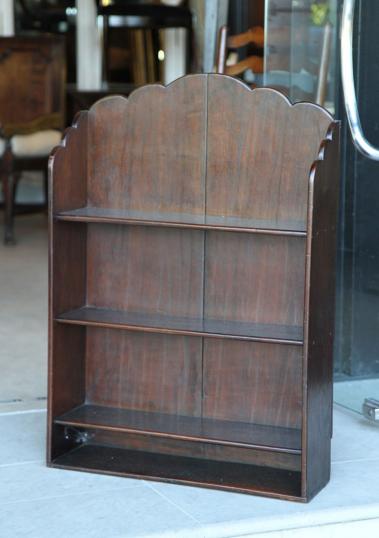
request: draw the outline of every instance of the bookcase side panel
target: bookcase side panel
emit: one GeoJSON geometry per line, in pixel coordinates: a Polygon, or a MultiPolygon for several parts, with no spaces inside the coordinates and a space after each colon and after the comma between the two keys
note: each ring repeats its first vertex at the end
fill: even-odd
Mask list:
{"type": "Polygon", "coordinates": [[[88,124],[88,112],[80,112],[71,127],[66,130],[61,144],[54,149],[49,159],[49,179],[50,209],[51,213],[55,213],[80,207],[84,207],[87,202],[87,146],[88,124]]]}
{"type": "Polygon", "coordinates": [[[320,142],[324,137],[331,120],[329,114],[321,108],[309,103],[292,106],[286,98],[276,90],[266,89],[251,89],[234,78],[217,75],[209,75],[208,120],[207,197],[206,215],[219,215],[255,219],[277,224],[279,228],[306,229],[308,181],[310,165],[317,156],[320,142]]]}
{"type": "Polygon", "coordinates": [[[311,229],[310,250],[310,269],[307,287],[309,298],[309,316],[306,339],[307,344],[306,367],[307,392],[306,399],[306,414],[304,419],[303,443],[306,448],[303,454],[303,467],[305,471],[303,478],[303,495],[310,499],[330,480],[330,443],[332,423],[333,359],[334,319],[335,305],[336,242],[339,172],[339,123],[334,122],[329,130],[327,140],[321,145],[320,158],[315,164],[311,173],[311,181],[313,189],[313,210],[310,214],[311,229]]]}
{"type": "Polygon", "coordinates": [[[120,97],[111,97],[100,101],[89,111],[89,203],[93,206],[165,213],[204,214],[205,139],[206,127],[206,75],[193,75],[176,81],[167,87],[156,85],[147,86],[137,90],[127,99],[120,97]]]}
{"type": "Polygon", "coordinates": [[[61,145],[54,150],[49,162],[49,190],[50,194],[49,213],[49,364],[48,429],[48,461],[68,448],[68,444],[62,435],[52,428],[52,422],[55,417],[78,405],[84,401],[84,368],[85,328],[64,327],[53,320],[61,312],[79,307],[85,301],[86,285],[86,225],[75,225],[68,223],[55,221],[54,216],[56,212],[86,205],[87,179],[87,113],[81,113],[73,126],[67,130],[61,145]]]}

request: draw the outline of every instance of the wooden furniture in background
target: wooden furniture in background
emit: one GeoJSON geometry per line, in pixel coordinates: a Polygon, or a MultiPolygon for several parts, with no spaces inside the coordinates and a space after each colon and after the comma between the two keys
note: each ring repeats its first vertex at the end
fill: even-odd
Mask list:
{"type": "Polygon", "coordinates": [[[221,26],[219,33],[218,46],[216,64],[217,73],[236,76],[241,74],[248,69],[250,69],[255,73],[263,73],[263,56],[253,55],[249,56],[239,61],[232,65],[227,65],[228,51],[230,49],[236,49],[253,44],[263,49],[264,43],[264,29],[261,27],[256,27],[249,29],[244,33],[232,36],[228,36],[228,26],[221,26]]]}
{"type": "Polygon", "coordinates": [[[13,218],[15,213],[33,210],[39,211],[47,205],[47,158],[53,147],[59,143],[64,125],[65,79],[65,59],[64,38],[44,34],[30,36],[0,37],[0,121],[3,137],[0,141],[1,156],[0,173],[2,178],[5,220],[5,243],[14,243],[13,218]],[[15,200],[17,184],[22,172],[36,170],[43,172],[45,179],[45,188],[46,202],[42,205],[28,206],[15,205],[15,200]]]}
{"type": "MultiPolygon", "coordinates": [[[[104,81],[111,81],[110,74],[110,58],[112,54],[112,48],[110,44],[110,31],[119,27],[125,30],[131,31],[129,36],[131,44],[130,52],[133,83],[137,86],[148,83],[156,82],[161,80],[160,69],[160,62],[158,58],[158,52],[161,47],[159,36],[159,30],[171,28],[186,28],[186,47],[187,69],[189,69],[191,59],[192,27],[192,15],[190,9],[185,6],[170,6],[144,0],[137,0],[125,1],[115,0],[110,3],[97,0],[98,14],[103,17],[104,25],[104,81]]],[[[122,50],[118,50],[118,54],[122,54],[122,50]]]]}
{"type": "Polygon", "coordinates": [[[105,97],[112,95],[118,95],[127,96],[136,89],[136,85],[132,83],[105,83],[100,90],[82,90],[78,88],[76,84],[66,84],[66,120],[67,124],[72,124],[77,113],[83,110],[87,110],[97,101],[105,97]]]}
{"type": "Polygon", "coordinates": [[[50,159],[50,255],[49,429],[48,462],[50,466],[178,482],[302,501],[310,500],[329,480],[331,423],[335,244],[337,203],[339,126],[326,111],[313,104],[292,105],[274,89],[250,89],[238,79],[220,75],[189,75],[165,88],[157,85],[140,88],[128,98],[108,97],[80,115],[50,159]]]}

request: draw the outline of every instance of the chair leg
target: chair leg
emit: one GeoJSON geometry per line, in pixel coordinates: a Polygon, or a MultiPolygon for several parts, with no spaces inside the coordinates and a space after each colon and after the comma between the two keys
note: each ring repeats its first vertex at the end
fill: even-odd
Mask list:
{"type": "Polygon", "coordinates": [[[9,245],[15,244],[14,233],[14,179],[13,174],[3,174],[3,186],[4,208],[4,244],[9,245]]]}
{"type": "Polygon", "coordinates": [[[14,236],[14,207],[15,187],[12,163],[13,159],[10,151],[7,149],[3,156],[1,168],[2,183],[3,187],[4,211],[4,244],[11,245],[15,243],[14,236]]]}
{"type": "Polygon", "coordinates": [[[43,171],[43,181],[44,197],[44,201],[47,211],[49,201],[48,196],[48,171],[47,166],[46,166],[43,171]]]}

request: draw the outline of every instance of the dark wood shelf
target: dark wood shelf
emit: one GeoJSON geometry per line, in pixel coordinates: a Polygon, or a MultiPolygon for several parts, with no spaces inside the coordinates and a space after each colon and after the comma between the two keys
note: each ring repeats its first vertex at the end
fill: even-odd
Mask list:
{"type": "Polygon", "coordinates": [[[290,471],[259,466],[199,459],[195,458],[123,449],[92,444],[85,444],[54,459],[51,465],[60,468],[87,471],[94,471],[107,474],[135,477],[155,480],[172,481],[188,485],[211,487],[239,492],[255,493],[275,498],[280,498],[299,501],[307,501],[301,495],[301,473],[296,471],[290,471]]]}
{"type": "Polygon", "coordinates": [[[286,344],[303,345],[303,327],[279,325],[257,324],[242,322],[202,319],[194,319],[143,313],[128,312],[88,306],[84,306],[61,314],[56,317],[56,321],[63,323],[88,326],[93,326],[170,334],[175,334],[245,340],[286,344]]]}
{"type": "Polygon", "coordinates": [[[298,221],[276,221],[217,216],[209,216],[181,213],[164,213],[90,207],[86,206],[81,208],[57,213],[54,218],[61,221],[136,225],[173,227],[238,232],[266,234],[273,235],[306,237],[305,223],[298,221]]]}
{"type": "Polygon", "coordinates": [[[82,405],[56,418],[53,422],[62,425],[98,429],[128,433],[142,433],[154,436],[191,441],[198,441],[213,444],[251,448],[291,454],[301,454],[301,433],[300,429],[268,426],[240,422],[193,417],[131,410],[94,405],[82,405]]]}
{"type": "Polygon", "coordinates": [[[225,489],[308,502],[330,479],[330,461],[333,329],[339,126],[325,110],[308,102],[292,105],[278,90],[263,88],[252,90],[235,78],[211,73],[184,76],[165,88],[156,84],[136,90],[127,99],[118,95],[103,99],[79,115],[50,159],[49,425],[48,462],[51,466],[225,489]]]}

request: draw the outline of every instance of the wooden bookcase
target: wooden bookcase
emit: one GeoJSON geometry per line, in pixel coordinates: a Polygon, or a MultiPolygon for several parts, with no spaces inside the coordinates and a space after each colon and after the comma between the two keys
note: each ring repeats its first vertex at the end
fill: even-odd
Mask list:
{"type": "Polygon", "coordinates": [[[164,87],[155,84],[138,89],[128,98],[108,96],[81,114],[50,159],[50,303],[48,464],[57,467],[177,482],[302,501],[310,500],[328,481],[330,472],[335,241],[337,205],[339,126],[325,110],[311,103],[291,105],[283,95],[272,89],[251,90],[237,79],[221,75],[190,75],[164,87]]]}

